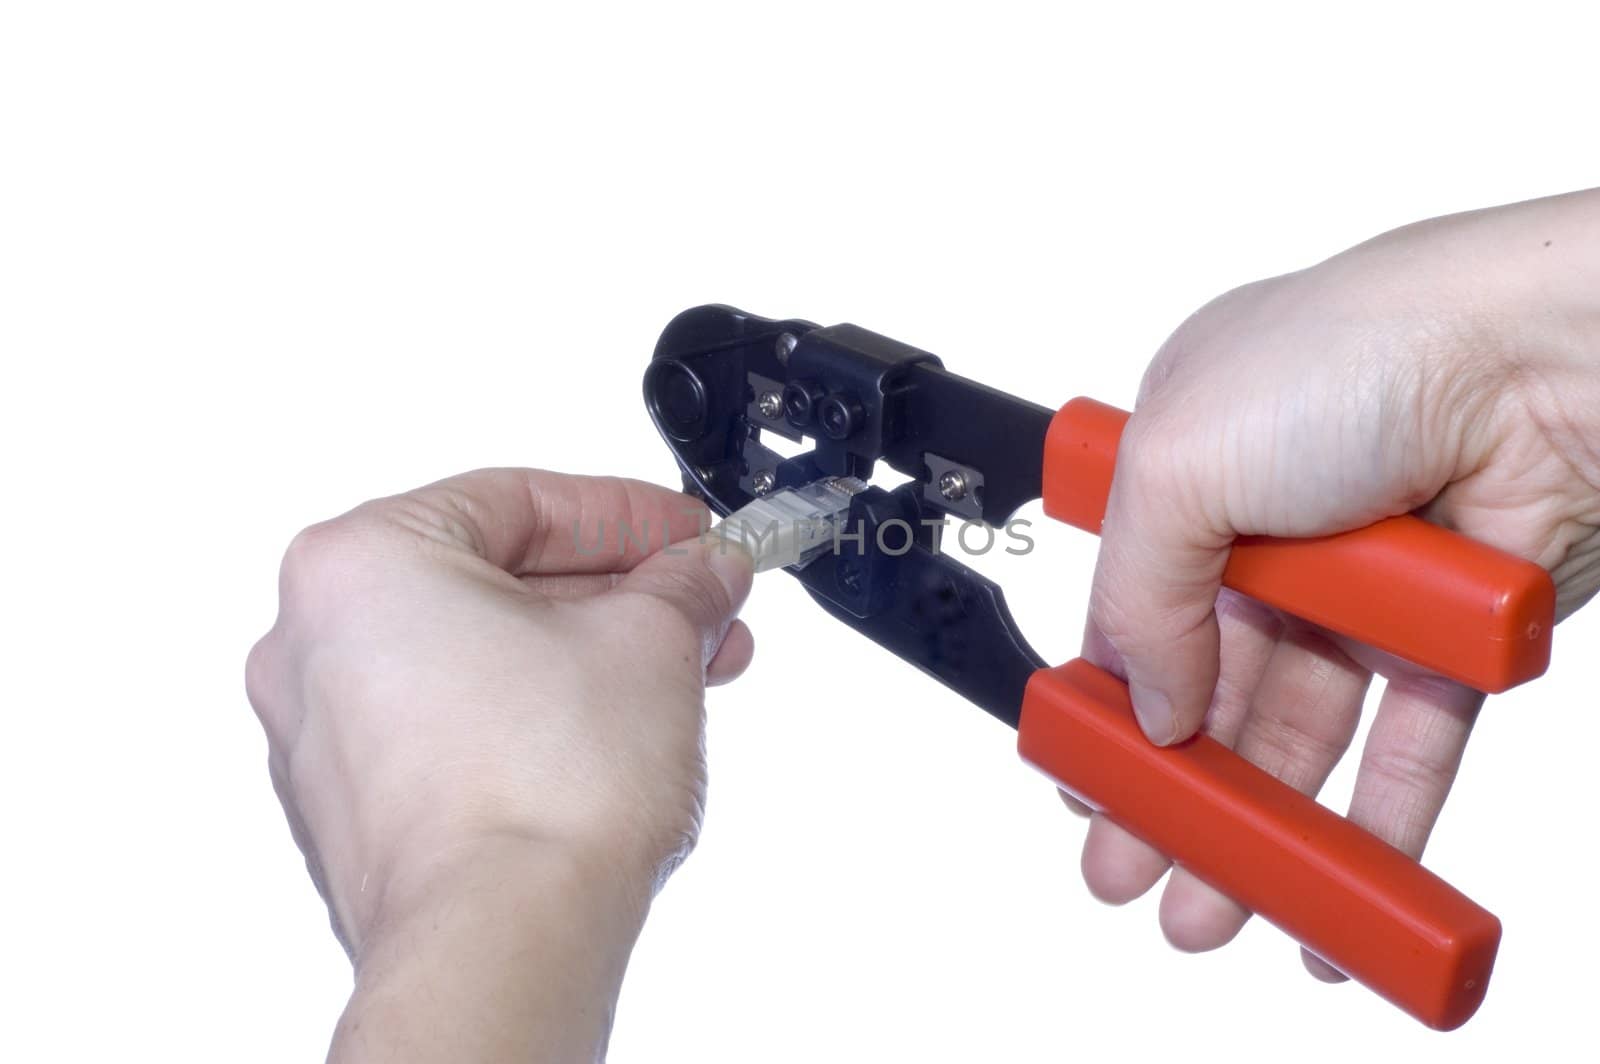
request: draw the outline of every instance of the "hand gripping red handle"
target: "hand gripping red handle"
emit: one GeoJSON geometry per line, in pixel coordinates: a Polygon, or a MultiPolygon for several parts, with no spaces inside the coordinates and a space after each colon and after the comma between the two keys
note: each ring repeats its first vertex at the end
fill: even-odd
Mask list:
{"type": "MultiPolygon", "coordinates": [[[[1246,536],[1235,543],[1222,580],[1227,587],[1486,693],[1496,693],[1542,674],[1549,662],[1555,591],[1549,575],[1540,567],[1410,516],[1394,516],[1357,531],[1296,541],[1246,536]]],[[[1091,399],[1070,400],[1053,419],[1045,440],[1043,494],[1045,514],[1098,535],[1101,529],[1121,432],[1129,414],[1091,399]]]]}
{"type": "MultiPolygon", "coordinates": [[[[1496,918],[1396,850],[1203,736],[1167,749],[1151,745],[1137,728],[1123,684],[1085,661],[1036,672],[1025,693],[1018,746],[1023,758],[1203,879],[1281,928],[1330,963],[1434,1028],[1451,1029],[1469,1018],[1482,1000],[1500,936],[1496,918]]],[[[1484,691],[1498,691],[1538,675],[1548,664],[1554,585],[1542,569],[1411,517],[1395,517],[1358,531],[1306,540],[1243,539],[1234,546],[1223,583],[1251,597],[1484,691]]],[[[1126,412],[1081,398],[1063,407],[1051,424],[1044,457],[1044,502],[1047,515],[1099,533],[1126,412]]]]}

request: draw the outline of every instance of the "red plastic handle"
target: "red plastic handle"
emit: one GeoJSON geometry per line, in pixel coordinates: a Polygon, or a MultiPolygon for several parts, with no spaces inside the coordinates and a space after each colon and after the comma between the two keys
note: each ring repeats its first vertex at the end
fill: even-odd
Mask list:
{"type": "Polygon", "coordinates": [[[1309,949],[1431,1027],[1448,1031],[1469,1019],[1484,996],[1501,933],[1497,919],[1416,862],[1204,736],[1166,749],[1147,742],[1133,717],[1125,685],[1082,659],[1034,673],[1025,692],[1018,745],[1023,758],[1203,879],[1290,934],[1309,949]]]}
{"type": "MultiPolygon", "coordinates": [[[[1483,998],[1499,941],[1498,920],[1408,857],[1203,736],[1166,749],[1147,742],[1133,716],[1125,685],[1082,660],[1033,674],[1025,694],[1019,730],[1020,754],[1059,783],[1232,898],[1279,926],[1318,955],[1434,1028],[1451,1029],[1468,1020],[1483,998]]],[[[1407,515],[1354,531],[1307,540],[1241,539],[1233,546],[1222,582],[1244,594],[1485,692],[1497,692],[1541,674],[1548,665],[1554,609],[1554,584],[1543,569],[1407,515]]],[[[1043,499],[1047,515],[1099,534],[1127,413],[1092,400],[1075,398],[1057,413],[1046,436],[1043,499]]]]}
{"type": "MultiPolygon", "coordinates": [[[[1240,538],[1234,545],[1222,580],[1226,587],[1484,692],[1496,693],[1543,674],[1549,663],[1556,591],[1550,576],[1540,567],[1410,516],[1396,516],[1359,530],[1311,539],[1240,538]]],[[[1096,534],[1101,530],[1121,433],[1129,414],[1091,399],[1072,399],[1057,412],[1048,431],[1044,453],[1043,492],[1045,514],[1096,534]]]]}

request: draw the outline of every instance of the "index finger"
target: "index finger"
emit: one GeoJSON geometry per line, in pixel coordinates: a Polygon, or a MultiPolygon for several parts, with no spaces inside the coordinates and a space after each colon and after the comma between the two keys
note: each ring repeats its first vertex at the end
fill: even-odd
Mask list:
{"type": "Polygon", "coordinates": [[[1136,410],[1122,436],[1101,533],[1101,541],[1090,597],[1090,621],[1115,651],[1125,671],[1135,715],[1148,738],[1162,746],[1187,738],[1199,729],[1213,695],[1219,671],[1220,634],[1215,611],[1232,535],[1200,501],[1221,495],[1203,482],[1209,474],[1158,430],[1145,429],[1136,410]]]}

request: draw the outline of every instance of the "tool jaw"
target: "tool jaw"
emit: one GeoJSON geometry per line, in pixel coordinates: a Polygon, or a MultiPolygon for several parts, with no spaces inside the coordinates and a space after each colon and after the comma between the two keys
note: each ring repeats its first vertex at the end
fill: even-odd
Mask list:
{"type": "MultiPolygon", "coordinates": [[[[1043,440],[1052,412],[944,371],[936,356],[852,325],[821,327],[801,319],[768,320],[719,304],[680,313],[664,330],[644,378],[645,406],[679,465],[686,491],[703,499],[719,515],[741,514],[758,501],[842,478],[865,482],[880,460],[912,479],[892,490],[863,486],[849,493],[847,511],[827,515],[834,534],[830,549],[798,548],[788,569],[829,613],[1015,727],[1027,678],[1044,663],[1029,647],[1008,611],[1000,587],[941,551],[941,532],[948,517],[1002,525],[1019,506],[1040,495],[1043,440]],[[762,441],[767,432],[811,447],[788,459],[762,441]]],[[[788,513],[788,506],[755,506],[752,514],[788,513]]]]}
{"type": "Polygon", "coordinates": [[[650,415],[678,462],[687,489],[724,516],[769,492],[830,476],[869,479],[880,460],[916,483],[920,507],[932,513],[1001,526],[1019,507],[1041,495],[1044,438],[1054,412],[946,371],[934,355],[850,324],[821,327],[804,319],[767,319],[723,305],[705,305],[681,313],[664,329],[644,378],[644,397],[650,415]],[[790,459],[767,445],[768,433],[811,448],[790,459]]]}

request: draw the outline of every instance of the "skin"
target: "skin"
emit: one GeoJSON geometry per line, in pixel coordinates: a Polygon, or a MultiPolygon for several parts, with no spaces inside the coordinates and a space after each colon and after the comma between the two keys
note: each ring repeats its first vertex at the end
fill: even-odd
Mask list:
{"type": "MultiPolygon", "coordinates": [[[[602,1059],[625,964],[656,890],[694,845],[705,791],[702,724],[705,685],[737,677],[752,654],[751,633],[733,617],[751,585],[749,555],[691,542],[708,515],[693,501],[650,484],[522,470],[484,470],[363,506],[297,536],[282,564],[279,619],[248,657],[247,689],[269,739],[269,767],[294,835],[355,968],[354,992],[332,1040],[331,1061],[590,1061],[602,1059]],[[579,551],[571,532],[576,521],[590,546],[595,528],[649,525],[652,543],[579,551]]],[[[1221,591],[1217,581],[1235,535],[1322,535],[1411,510],[1551,569],[1565,616],[1600,589],[1600,191],[1424,222],[1380,237],[1309,269],[1231,291],[1191,317],[1156,356],[1122,440],[1086,628],[1086,656],[1128,679],[1145,733],[1164,744],[1203,729],[1292,785],[1313,794],[1349,745],[1374,674],[1387,680],[1362,761],[1350,817],[1408,853],[1419,855],[1444,802],[1482,697],[1221,591]]],[[[1094,814],[1084,845],[1083,873],[1094,894],[1114,903],[1140,896],[1169,870],[1168,858],[1094,814]]],[[[1235,936],[1249,913],[1180,869],[1173,869],[1160,909],[1163,930],[1182,949],[1213,949],[1235,936]]],[[[1340,975],[1308,956],[1314,975],[1340,975]]]]}
{"type": "MultiPolygon", "coordinates": [[[[1314,795],[1350,745],[1374,674],[1387,681],[1361,761],[1349,816],[1413,857],[1420,855],[1451,785],[1483,696],[1285,617],[1218,587],[1229,545],[1240,534],[1299,537],[1344,531],[1410,511],[1551,569],[1558,587],[1558,616],[1569,615],[1600,587],[1600,190],[1418,223],[1379,237],[1306,270],[1241,287],[1206,305],[1177,330],[1151,363],[1120,447],[1091,598],[1084,653],[1127,679],[1140,723],[1152,742],[1170,744],[1203,730],[1298,789],[1314,795]]],[[[1093,894],[1114,904],[1140,897],[1168,871],[1168,858],[1095,813],[1083,847],[1082,872],[1093,894]]],[[[1181,868],[1173,869],[1160,905],[1160,924],[1172,944],[1191,952],[1216,948],[1235,936],[1250,914],[1181,868]]],[[[1343,977],[1308,953],[1307,968],[1326,980],[1343,977]]]]}
{"type": "Polygon", "coordinates": [[[746,552],[694,542],[708,514],[685,496],[636,481],[490,469],[368,504],[297,536],[282,564],[278,621],[249,655],[246,686],[269,739],[271,774],[293,832],[355,969],[354,991],[333,1038],[331,1061],[582,1061],[602,1058],[624,966],[655,891],[695,843],[705,792],[702,728],[704,685],[735,678],[751,659],[751,633],[733,616],[749,590],[752,562],[746,552]],[[617,549],[618,525],[649,529],[652,548],[617,549]],[[604,526],[608,548],[594,553],[597,528],[604,526]],[[668,553],[662,543],[689,539],[668,553]]]}

